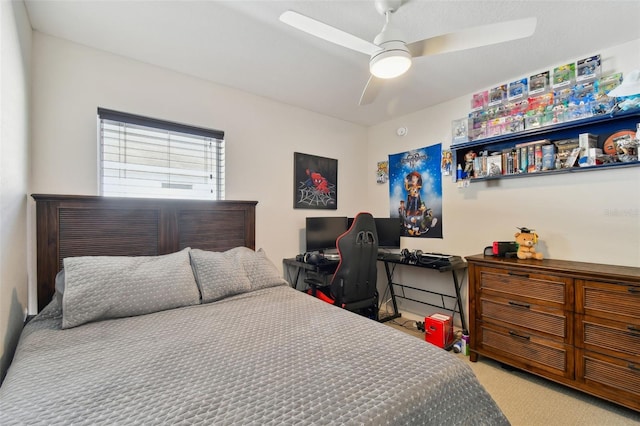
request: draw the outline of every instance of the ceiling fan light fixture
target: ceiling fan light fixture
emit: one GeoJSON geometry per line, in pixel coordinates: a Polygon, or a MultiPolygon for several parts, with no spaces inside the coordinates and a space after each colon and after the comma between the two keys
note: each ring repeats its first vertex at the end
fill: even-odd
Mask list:
{"type": "Polygon", "coordinates": [[[405,73],[411,66],[411,55],[407,50],[401,49],[387,49],[373,56],[370,62],[370,72],[376,77],[384,79],[389,79],[397,77],[405,73]]]}

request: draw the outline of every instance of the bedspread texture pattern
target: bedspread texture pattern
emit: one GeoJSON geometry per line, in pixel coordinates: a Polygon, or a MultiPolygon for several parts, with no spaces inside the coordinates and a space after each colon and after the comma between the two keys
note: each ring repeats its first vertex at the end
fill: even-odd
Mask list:
{"type": "Polygon", "coordinates": [[[145,314],[92,321],[70,328],[63,328],[63,308],[56,297],[22,332],[14,360],[0,389],[0,424],[4,426],[21,425],[297,425],[312,424],[329,425],[497,425],[509,423],[467,366],[453,355],[425,342],[374,321],[328,304],[291,288],[273,276],[274,268],[252,283],[252,279],[261,275],[251,268],[251,262],[264,263],[260,257],[239,268],[252,277],[249,289],[210,303],[188,303],[184,306],[145,314]]]}

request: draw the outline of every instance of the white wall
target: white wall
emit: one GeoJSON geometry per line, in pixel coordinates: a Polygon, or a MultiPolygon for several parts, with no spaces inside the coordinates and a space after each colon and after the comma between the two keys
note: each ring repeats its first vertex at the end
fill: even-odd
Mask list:
{"type": "MultiPolygon", "coordinates": [[[[293,257],[301,251],[304,218],[309,215],[353,215],[367,203],[366,192],[351,182],[361,182],[367,166],[361,159],[366,148],[367,132],[363,127],[279,103],[182,74],[134,61],[35,32],[33,36],[33,154],[31,159],[34,172],[31,193],[98,195],[98,183],[96,125],[96,109],[100,107],[226,131],[226,199],[258,200],[256,245],[263,248],[280,269],[283,257],[293,257]],[[338,159],[338,210],[309,210],[293,209],[293,152],[299,152],[338,159]]],[[[35,290],[35,265],[31,265],[30,289],[35,290]]],[[[30,309],[36,311],[35,291],[30,291],[30,309]]],[[[34,226],[34,207],[30,200],[30,225],[34,226]]],[[[29,248],[35,253],[35,241],[32,237],[29,248]]]]}
{"type": "Polygon", "coordinates": [[[28,189],[29,114],[31,35],[31,29],[23,2],[9,2],[1,1],[0,6],[0,188],[0,382],[4,377],[7,366],[11,360],[24,319],[27,302],[27,253],[26,196],[28,189]]]}
{"type": "MultiPolygon", "coordinates": [[[[467,189],[459,189],[451,179],[443,177],[443,239],[402,239],[406,248],[464,256],[481,253],[492,241],[512,241],[518,226],[534,228],[541,238],[537,248],[548,258],[632,266],[640,267],[640,167],[470,183],[467,189]]],[[[391,154],[440,143],[447,150],[451,143],[451,121],[468,115],[470,95],[397,119],[374,126],[369,129],[368,170],[391,154]],[[398,137],[395,130],[399,127],[408,127],[407,136],[398,137]]],[[[566,58],[567,62],[600,53],[603,59],[603,73],[627,72],[640,67],[640,39],[599,52],[588,52],[576,58],[566,58]]],[[[450,274],[426,273],[417,274],[406,268],[399,273],[397,282],[406,282],[451,292],[452,288],[450,274]]],[[[368,194],[373,214],[389,215],[388,185],[379,185],[368,179],[368,194]]],[[[404,301],[401,308],[423,316],[435,310],[431,308],[404,301]]],[[[540,64],[542,71],[561,64],[540,64]]],[[[463,289],[466,298],[466,281],[463,289]]]]}
{"type": "MultiPolygon", "coordinates": [[[[379,216],[389,215],[388,187],[375,183],[375,166],[390,154],[439,143],[448,148],[451,138],[450,122],[468,114],[470,95],[367,129],[173,72],[126,59],[41,34],[35,32],[33,51],[33,178],[31,192],[81,194],[97,194],[95,109],[99,106],[144,115],[225,130],[227,137],[227,199],[258,199],[257,245],[263,248],[280,268],[280,258],[292,256],[301,251],[304,217],[313,214],[352,215],[359,210],[368,210],[379,216]],[[337,158],[339,162],[339,207],[338,211],[296,210],[292,208],[293,151],[337,158]],[[404,138],[396,136],[395,129],[402,125],[410,130],[404,138]]],[[[480,253],[492,240],[511,240],[516,226],[534,227],[542,237],[539,247],[547,257],[637,266],[640,262],[640,200],[628,194],[639,194],[638,168],[505,180],[492,183],[476,183],[463,190],[447,179],[443,179],[444,239],[402,239],[405,247],[464,255],[480,253]]],[[[585,52],[572,60],[596,53],[602,53],[604,72],[626,71],[640,65],[638,41],[599,52],[585,52]]],[[[434,288],[446,291],[451,287],[449,274],[417,274],[401,269],[397,278],[422,285],[427,277],[434,288]]],[[[429,308],[403,303],[402,307],[424,317],[429,308]]],[[[31,309],[35,307],[35,292],[31,292],[31,309]]],[[[543,70],[559,64],[540,64],[543,70]]],[[[36,242],[30,240],[32,253],[36,242]]]]}

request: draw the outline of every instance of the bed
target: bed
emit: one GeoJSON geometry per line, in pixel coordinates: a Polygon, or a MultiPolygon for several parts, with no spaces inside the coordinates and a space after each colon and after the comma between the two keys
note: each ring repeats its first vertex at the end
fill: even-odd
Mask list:
{"type": "Polygon", "coordinates": [[[509,423],[467,365],[454,355],[390,327],[320,301],[288,286],[264,250],[255,249],[255,202],[211,202],[109,199],[90,197],[36,195],[38,286],[41,312],[24,327],[13,362],[0,389],[0,425],[103,424],[107,425],[204,424],[308,424],[377,425],[381,424],[496,425],[509,423]]]}

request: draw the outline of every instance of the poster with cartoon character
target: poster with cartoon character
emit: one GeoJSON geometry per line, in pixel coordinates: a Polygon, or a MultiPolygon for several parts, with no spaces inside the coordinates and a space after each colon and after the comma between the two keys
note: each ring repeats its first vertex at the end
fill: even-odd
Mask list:
{"type": "Polygon", "coordinates": [[[431,146],[389,156],[390,217],[400,217],[404,223],[402,236],[428,238],[442,238],[442,222],[441,143],[431,146]]]}
{"type": "Polygon", "coordinates": [[[294,153],[294,208],[311,209],[337,209],[337,160],[306,154],[298,153],[294,153]]]}

